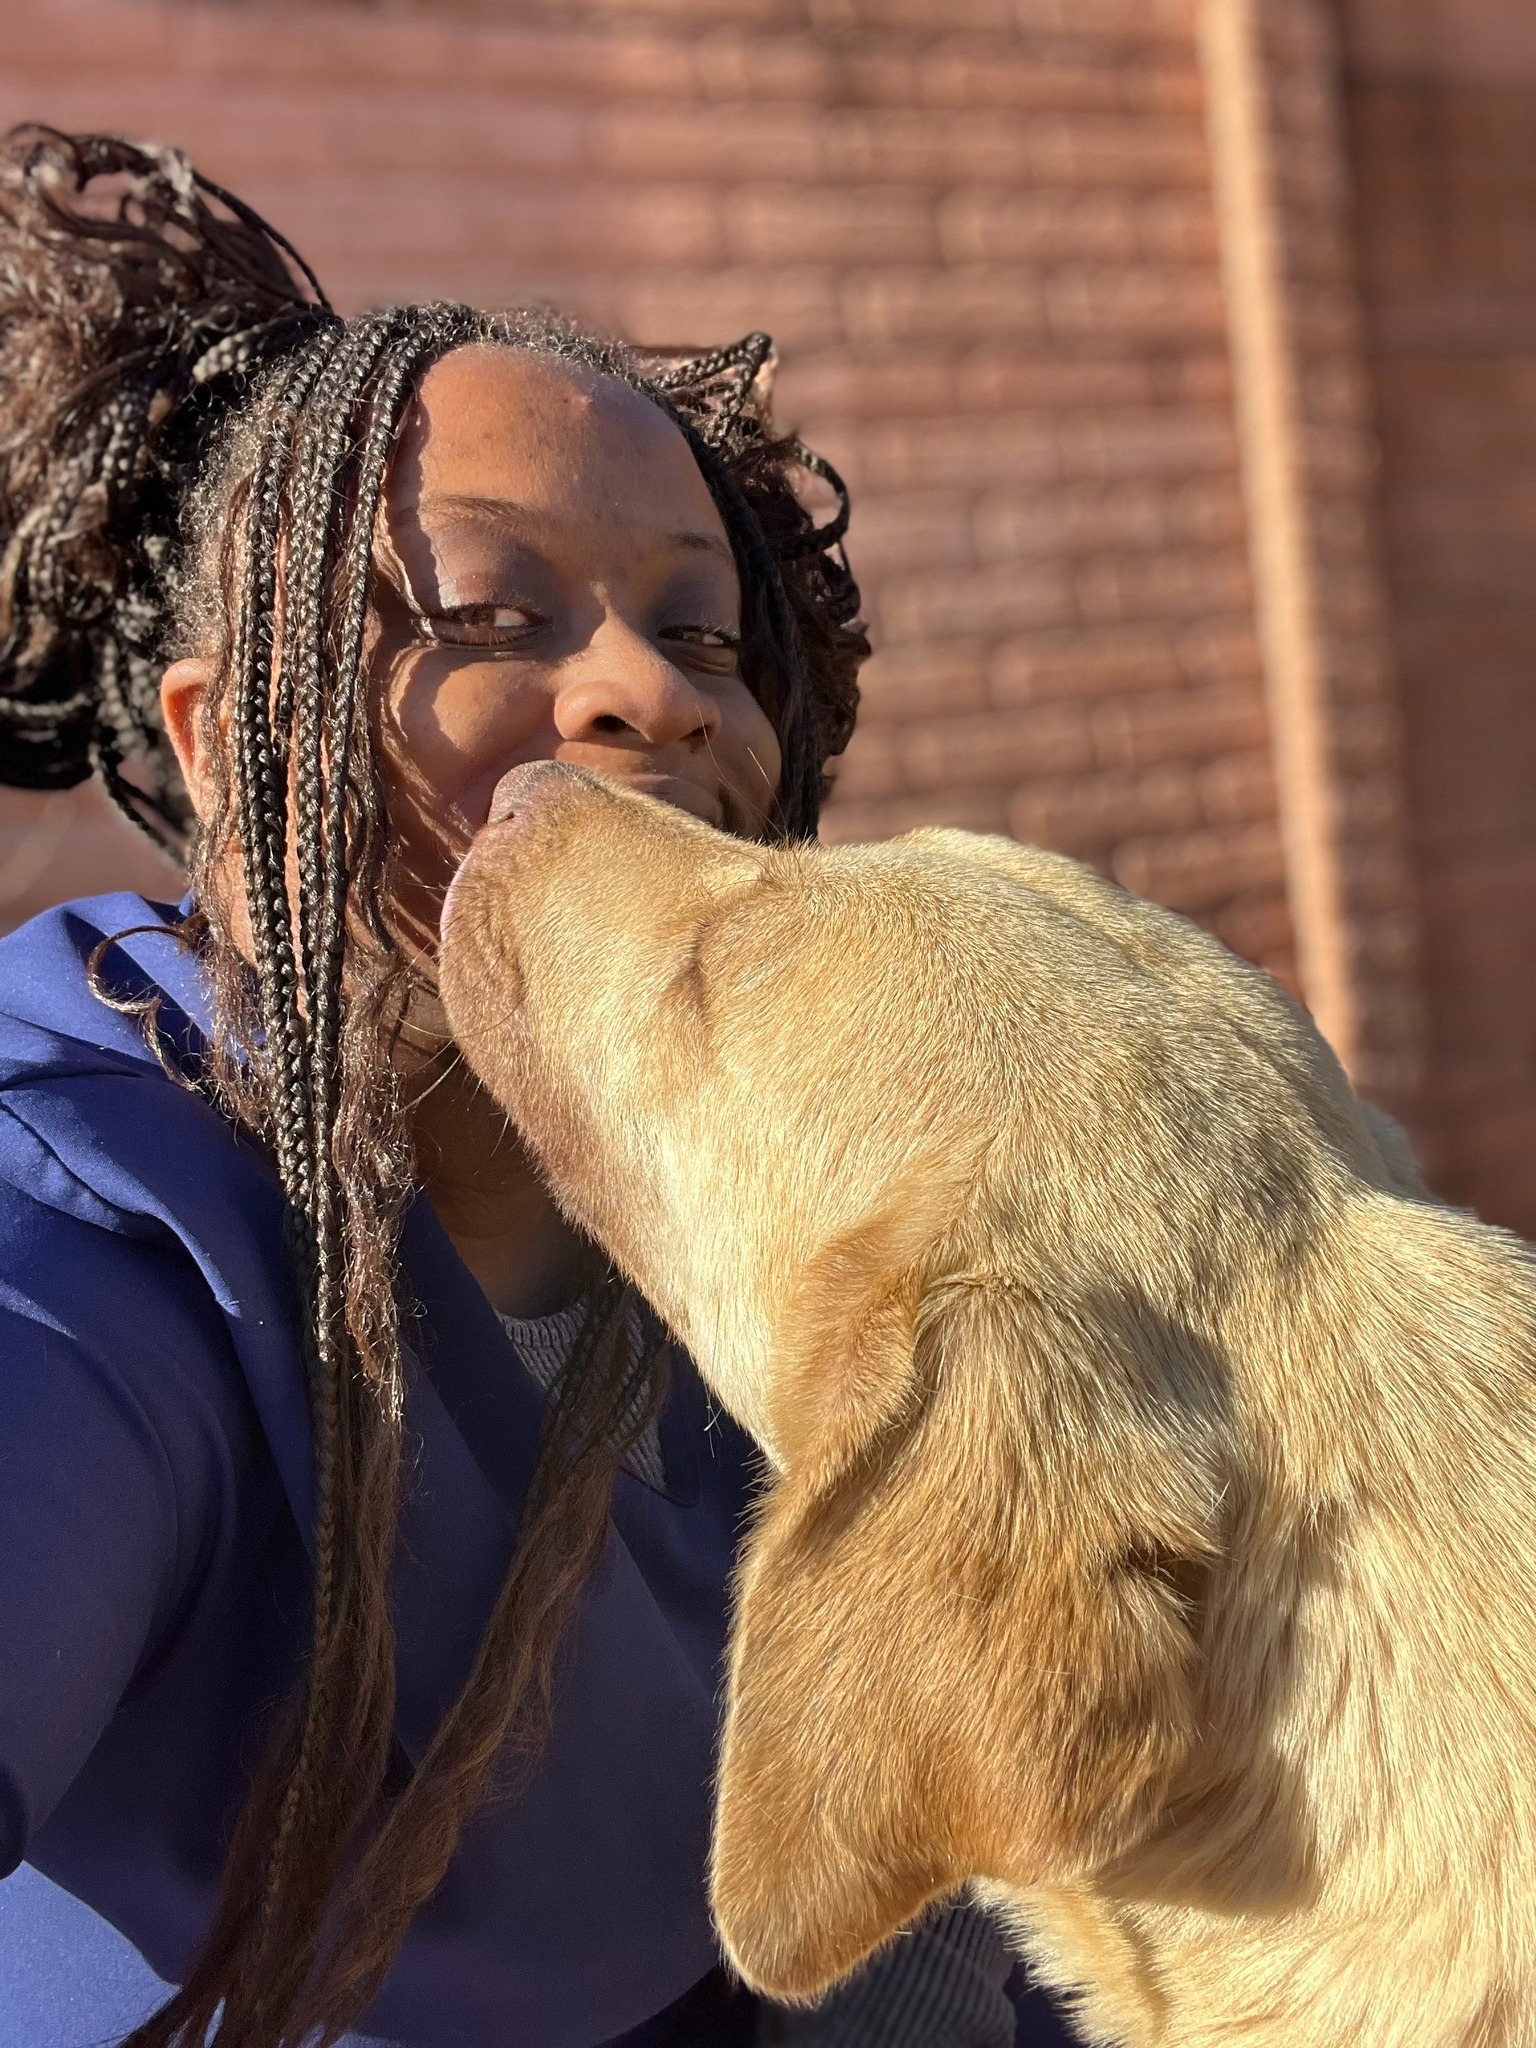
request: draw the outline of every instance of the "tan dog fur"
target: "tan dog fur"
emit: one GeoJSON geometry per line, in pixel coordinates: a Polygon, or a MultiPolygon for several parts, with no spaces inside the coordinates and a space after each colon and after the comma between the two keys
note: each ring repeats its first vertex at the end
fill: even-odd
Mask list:
{"type": "Polygon", "coordinates": [[[1536,1276],[1522,1244],[1416,1195],[1402,1148],[1391,1166],[1326,1044],[1277,986],[1177,917],[1131,898],[1066,860],[1000,840],[934,831],[864,848],[775,850],[729,840],[644,798],[544,765],[503,785],[516,816],[480,835],[444,919],[443,990],[462,1047],[540,1153],[562,1205],[603,1242],[685,1340],[720,1401],[760,1438],[777,1470],[740,1570],[712,1890],[725,1947],[748,1982],[783,2000],[814,1997],[936,1898],[967,1884],[1008,1916],[1040,1971],[1073,1991],[1088,2040],[1185,2048],[1507,2048],[1536,2041],[1536,1276]]]}

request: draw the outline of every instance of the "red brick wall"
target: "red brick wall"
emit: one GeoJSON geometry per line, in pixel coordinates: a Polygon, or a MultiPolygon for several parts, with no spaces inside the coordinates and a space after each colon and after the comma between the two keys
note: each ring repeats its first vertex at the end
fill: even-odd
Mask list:
{"type": "MultiPolygon", "coordinates": [[[[858,499],[852,542],[880,649],[827,830],[856,837],[938,819],[1045,840],[1197,915],[1291,981],[1306,894],[1273,644],[1261,659],[1250,558],[1268,575],[1250,403],[1236,404],[1216,208],[1198,15],[1250,7],[1264,49],[1291,414],[1327,759],[1302,803],[1337,856],[1338,946],[1373,1061],[1387,1074],[1420,996],[1428,1016],[1415,1127],[1446,1190],[1536,1234],[1536,805],[1536,228],[1536,13],[1525,0],[1341,0],[1356,235],[1338,169],[1327,0],[425,0],[397,7],[6,0],[0,121],[33,116],[174,138],[293,233],[346,306],[408,295],[550,296],[647,341],[700,343],[766,324],[781,342],[783,411],[845,469],[858,499]],[[1422,978],[1411,973],[1413,894],[1422,908],[1422,978]],[[1381,447],[1373,534],[1369,422],[1381,447]],[[1403,880],[1398,816],[1406,804],[1412,875],[1403,880]]],[[[152,860],[85,797],[0,803],[0,921],[97,882],[147,878],[152,860]]]]}
{"type": "Polygon", "coordinates": [[[1256,607],[1299,980],[1321,1024],[1360,1086],[1403,1116],[1415,1113],[1423,1047],[1414,892],[1402,811],[1402,729],[1373,496],[1374,448],[1356,265],[1336,27],[1329,0],[1203,0],[1202,38],[1256,607]]]}
{"type": "Polygon", "coordinates": [[[1350,0],[1348,93],[1371,372],[1382,453],[1381,500],[1407,743],[1407,805],[1422,914],[1428,1042],[1420,1120],[1440,1183],[1452,1195],[1536,1236],[1536,9],[1524,0],[1350,0]]]}
{"type": "Polygon", "coordinates": [[[1131,885],[1202,916],[1236,946],[1289,976],[1292,946],[1254,629],[1192,0],[674,0],[481,5],[478,21],[439,7],[376,13],[148,5],[145,0],[7,0],[0,120],[32,116],[173,138],[292,233],[345,305],[409,295],[552,296],[645,340],[712,341],[762,324],[779,337],[784,413],[844,469],[857,495],[852,547],[881,649],[828,826],[838,836],[881,834],[929,819],[1020,833],[1096,860],[1131,885]]]}

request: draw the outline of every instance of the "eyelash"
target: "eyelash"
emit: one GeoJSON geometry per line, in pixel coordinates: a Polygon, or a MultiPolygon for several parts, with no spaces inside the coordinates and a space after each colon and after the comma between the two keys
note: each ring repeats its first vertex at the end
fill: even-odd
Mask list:
{"type": "Polygon", "coordinates": [[[478,604],[446,608],[442,611],[426,615],[424,622],[431,636],[447,638],[451,644],[476,644],[456,641],[441,632],[444,627],[472,630],[481,628],[510,635],[531,631],[546,621],[529,606],[478,604]],[[515,625],[497,626],[497,614],[507,615],[521,622],[515,625]]]}
{"type": "MultiPolygon", "coordinates": [[[[447,608],[440,612],[426,615],[424,623],[432,636],[446,639],[449,644],[477,644],[456,640],[442,633],[441,628],[484,629],[509,636],[507,641],[488,644],[509,644],[512,637],[535,630],[548,621],[530,607],[480,604],[447,608]],[[496,614],[507,614],[522,621],[519,625],[497,626],[496,614]]],[[[734,652],[740,649],[743,637],[735,629],[722,625],[676,625],[661,629],[658,637],[723,652],[734,652]]]]}
{"type": "Polygon", "coordinates": [[[686,640],[688,644],[712,647],[722,651],[738,651],[742,645],[742,635],[734,629],[719,625],[686,625],[662,629],[660,637],[686,640]]]}

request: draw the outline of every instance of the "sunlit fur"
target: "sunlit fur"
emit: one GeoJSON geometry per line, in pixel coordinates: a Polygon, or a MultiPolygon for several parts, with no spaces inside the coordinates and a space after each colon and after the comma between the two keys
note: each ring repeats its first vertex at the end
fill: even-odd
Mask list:
{"type": "Polygon", "coordinates": [[[534,1142],[569,1213],[596,1233],[685,1338],[720,1401],[761,1437],[776,1471],[740,1570],[712,1881],[721,1936],[745,1979],[782,2000],[813,1998],[934,1898],[973,1881],[1052,1982],[1071,1989],[1086,2039],[1181,2048],[1499,2048],[1536,2041],[1536,1465],[1532,1397],[1536,1288],[1526,1247],[1422,1196],[1396,1135],[1388,1158],[1326,1045],[1281,990],[1186,923],[1045,852],[945,831],[838,850],[744,847],[642,798],[545,765],[507,780],[513,817],[482,834],[449,901],[442,980],[462,1046],[534,1142]]]}

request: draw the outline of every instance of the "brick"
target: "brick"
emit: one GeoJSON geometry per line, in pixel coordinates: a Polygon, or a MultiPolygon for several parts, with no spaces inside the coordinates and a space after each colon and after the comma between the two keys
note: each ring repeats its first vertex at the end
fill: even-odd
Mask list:
{"type": "Polygon", "coordinates": [[[1007,715],[961,716],[915,721],[897,729],[905,775],[912,791],[961,787],[978,789],[1015,784],[1031,776],[1080,774],[1092,764],[1092,740],[1088,721],[1080,706],[1057,704],[1007,715]]]}
{"type": "Polygon", "coordinates": [[[724,253],[724,226],[720,198],[705,186],[679,185],[638,188],[613,185],[503,188],[481,179],[423,182],[409,170],[363,180],[334,177],[317,186],[303,180],[269,179],[265,199],[300,248],[314,242],[327,219],[347,220],[353,261],[386,258],[401,250],[429,250],[438,264],[511,258],[521,265],[544,265],[577,254],[583,265],[622,270],[660,265],[713,266],[724,253]]]}
{"type": "Polygon", "coordinates": [[[1156,395],[1164,403],[1207,401],[1230,403],[1233,389],[1231,364],[1225,348],[1208,348],[1202,352],[1187,350],[1174,355],[1158,355],[1150,366],[1156,395]]]}
{"type": "Polygon", "coordinates": [[[810,184],[828,176],[825,118],[814,106],[741,105],[686,107],[664,104],[610,107],[593,127],[591,147],[593,166],[613,176],[670,179],[681,177],[735,182],[745,176],[795,178],[810,184]]]}
{"type": "Polygon", "coordinates": [[[189,99],[211,84],[227,95],[260,78],[333,86],[338,79],[368,86],[442,87],[470,93],[494,87],[545,96],[562,92],[586,103],[610,93],[647,98],[693,91],[692,42],[678,33],[571,32],[557,24],[451,21],[403,16],[382,20],[331,7],[263,8],[257,19],[242,9],[136,4],[131,7],[58,0],[48,6],[17,4],[6,12],[7,61],[13,77],[29,67],[93,71],[129,80],[137,75],[186,83],[189,99]]]}
{"type": "Polygon", "coordinates": [[[1163,184],[1205,189],[1209,178],[1209,160],[1203,130],[1197,121],[1176,124],[1148,119],[1139,120],[1086,116],[1055,116],[1028,124],[1029,169],[1047,182],[1131,187],[1163,184]]]}
{"type": "Polygon", "coordinates": [[[861,675],[862,704],[861,721],[882,726],[919,717],[985,711],[989,702],[985,672],[989,649],[986,640],[952,638],[937,646],[887,646],[878,649],[861,675]]]}
{"type": "Polygon", "coordinates": [[[850,549],[861,576],[873,573],[883,578],[896,571],[944,566],[969,567],[976,562],[968,495],[954,490],[885,495],[865,494],[858,502],[849,535],[850,549]]]}
{"type": "Polygon", "coordinates": [[[1225,334],[1225,305],[1218,277],[1205,268],[1177,271],[1168,266],[1110,266],[1082,268],[1062,266],[1047,271],[1042,280],[1046,321],[1052,334],[1064,337],[1131,335],[1152,339],[1167,336],[1186,341],[1191,335],[1213,337],[1225,334]]]}
{"type": "MultiPolygon", "coordinates": [[[[780,29],[787,25],[798,26],[804,18],[804,7],[795,0],[647,0],[646,12],[655,19],[684,28],[716,28],[724,24],[746,28],[780,29]]],[[[580,15],[592,26],[614,19],[624,23],[635,13],[630,0],[580,0],[580,15]]],[[[494,17],[501,12],[500,0],[438,0],[448,8],[494,17]]]]}
{"type": "Polygon", "coordinates": [[[869,425],[859,439],[864,487],[870,490],[983,486],[990,482],[1016,482],[1058,474],[1058,459],[1054,428],[1047,416],[879,422],[869,425]]]}
{"type": "Polygon", "coordinates": [[[1270,822],[1167,836],[1151,835],[1127,840],[1115,848],[1110,865],[1112,876],[1126,888],[1189,914],[1217,911],[1235,892],[1284,886],[1284,862],[1278,831],[1270,822]]]}
{"type": "Polygon", "coordinates": [[[943,202],[938,219],[938,233],[945,257],[952,262],[1036,262],[1051,258],[1112,260],[1134,257],[1140,251],[1139,208],[1130,194],[1044,189],[1009,191],[974,187],[955,192],[943,202]]]}
{"type": "Polygon", "coordinates": [[[1070,698],[1086,701],[1144,691],[1164,691],[1178,687],[1185,678],[1176,636],[1164,628],[1139,625],[1135,628],[1020,635],[995,648],[988,668],[991,699],[1001,707],[1070,698]]]}
{"type": "Polygon", "coordinates": [[[1155,405],[1158,409],[1182,407],[1186,401],[1221,400],[1230,432],[1230,375],[1224,355],[1170,353],[1161,345],[1151,351],[1117,338],[1111,352],[1074,349],[1064,353],[1048,344],[1043,349],[1029,350],[987,342],[976,344],[957,365],[958,402],[966,408],[1011,413],[1038,407],[1060,412],[1085,408],[1155,405]]]}
{"type": "Polygon", "coordinates": [[[731,26],[704,34],[694,43],[692,70],[701,97],[717,102],[741,102],[761,104],[821,105],[837,96],[847,70],[836,50],[827,42],[808,35],[756,31],[745,34],[731,26]]]}
{"type": "Polygon", "coordinates": [[[867,720],[860,725],[835,771],[838,794],[844,803],[865,803],[883,801],[908,794],[898,728],[884,721],[867,720]]]}
{"type": "Polygon", "coordinates": [[[1178,628],[1176,640],[1182,677],[1192,685],[1258,686],[1263,670],[1252,613],[1246,605],[1237,614],[1196,621],[1178,628]]]}
{"type": "MultiPolygon", "coordinates": [[[[846,28],[907,29],[926,31],[932,26],[932,10],[927,0],[808,0],[812,20],[817,26],[834,32],[846,28]]],[[[956,0],[953,6],[946,5],[946,17],[951,26],[1006,31],[1015,26],[1014,0],[956,0]]]]}
{"type": "Polygon", "coordinates": [[[830,414],[846,419],[953,413],[962,403],[959,372],[950,353],[927,353],[904,347],[882,355],[863,350],[856,356],[841,348],[813,355],[803,352],[781,365],[775,396],[775,410],[785,422],[830,414]]]}
{"type": "Polygon", "coordinates": [[[1244,608],[1251,600],[1251,581],[1246,552],[1229,548],[1220,552],[1207,548],[1177,551],[1171,548],[1152,553],[1101,555],[1074,565],[1072,585],[1077,617],[1090,627],[1126,619],[1200,617],[1244,608]]]}
{"type": "Polygon", "coordinates": [[[1185,264],[1200,263],[1216,268],[1220,261],[1220,234],[1214,205],[1209,194],[1177,192],[1157,195],[1142,206],[1138,216],[1140,253],[1150,260],[1185,264]]]}
{"type": "Polygon", "coordinates": [[[1291,917],[1285,895],[1279,891],[1240,896],[1216,910],[1208,920],[1213,934],[1234,951],[1276,973],[1274,962],[1283,962],[1295,974],[1289,956],[1294,942],[1291,917]]]}
{"type": "MultiPolygon", "coordinates": [[[[471,169],[483,186],[498,174],[526,177],[581,165],[591,120],[581,109],[553,104],[529,108],[527,120],[507,121],[504,107],[489,95],[398,89],[369,92],[349,83],[334,87],[255,80],[240,87],[236,105],[194,102],[174,76],[120,74],[73,67],[49,94],[49,117],[78,125],[104,124],[151,136],[171,135],[213,176],[274,206],[266,194],[276,181],[319,183],[329,211],[353,210],[368,173],[400,178],[403,165],[417,191],[437,175],[452,179],[471,169]]],[[[38,105],[32,92],[18,86],[13,73],[5,92],[7,109],[38,105]]]]}
{"type": "Polygon", "coordinates": [[[732,191],[725,203],[725,239],[732,260],[756,264],[820,262],[859,263],[886,261],[906,263],[935,261],[939,252],[931,194],[921,188],[855,188],[754,185],[732,191]]]}
{"type": "Polygon", "coordinates": [[[1212,824],[1222,824],[1276,814],[1277,798],[1274,763],[1267,748],[1256,748],[1246,753],[1235,752],[1203,765],[1195,778],[1201,818],[1212,824]]]}
{"type": "Polygon", "coordinates": [[[1106,857],[1117,843],[1130,834],[1186,832],[1202,823],[1197,777],[1185,764],[1172,763],[1148,775],[1046,775],[1018,790],[1009,801],[1009,830],[1022,840],[1086,859],[1106,857]]]}
{"type": "Polygon", "coordinates": [[[945,269],[910,267],[855,272],[844,281],[841,292],[844,330],[855,345],[995,335],[1039,336],[1045,329],[1045,311],[1039,279],[1031,272],[990,266],[953,266],[945,269]]]}
{"type": "Polygon", "coordinates": [[[186,891],[181,874],[115,811],[93,783],[56,795],[0,789],[0,930],[9,929],[60,899],[110,888],[134,890],[174,903],[186,891]]]}
{"type": "Polygon", "coordinates": [[[631,337],[657,346],[722,341],[762,327],[771,331],[783,348],[823,346],[842,333],[835,272],[810,268],[762,272],[746,266],[719,271],[667,271],[654,266],[627,280],[614,280],[609,291],[618,326],[631,337]]]}
{"type": "Polygon", "coordinates": [[[981,568],[911,571],[881,591],[880,614],[884,632],[892,641],[941,639],[950,634],[999,636],[1028,628],[1064,624],[1072,615],[1072,590],[1063,564],[1048,561],[1033,563],[1013,562],[981,568]]]}
{"type": "Polygon", "coordinates": [[[937,225],[944,254],[952,261],[1026,262],[1065,261],[1136,262],[1144,258],[1181,263],[1195,262],[1214,267],[1218,254],[1213,210],[1206,195],[1180,192],[1149,198],[1140,193],[1105,189],[1083,190],[1038,187],[1018,192],[981,187],[956,191],[942,204],[937,225]]]}
{"type": "Polygon", "coordinates": [[[979,789],[932,790],[919,797],[876,802],[843,802],[835,794],[822,820],[821,838],[832,845],[888,838],[926,826],[942,826],[980,832],[1006,832],[1006,803],[1002,791],[979,789]]]}
{"type": "Polygon", "coordinates": [[[977,556],[984,562],[1026,554],[1091,552],[1132,546],[1150,550],[1198,541],[1219,549],[1246,540],[1246,521],[1240,496],[1234,480],[1135,480],[1110,484],[1096,481],[988,492],[976,503],[974,517],[977,556]]]}
{"type": "Polygon", "coordinates": [[[1181,61],[1144,56],[1135,62],[1107,60],[1099,50],[1077,49],[1069,55],[1058,47],[1046,52],[956,36],[925,49],[918,74],[922,97],[934,106],[1004,107],[1028,113],[1077,111],[1200,115],[1200,80],[1192,55],[1181,61]]]}
{"type": "Polygon", "coordinates": [[[1155,486],[1127,489],[1074,482],[1058,486],[992,491],[975,504],[974,517],[977,554],[984,563],[1000,562],[1024,556],[1071,554],[1112,545],[1155,547],[1167,537],[1161,494],[1155,486]]]}
{"type": "Polygon", "coordinates": [[[1059,423],[1057,437],[1063,471],[1070,474],[1122,478],[1138,475],[1180,476],[1235,473],[1239,462],[1233,418],[1226,408],[1154,406],[1067,414],[1059,423]]]}
{"type": "Polygon", "coordinates": [[[1217,687],[1158,695],[1147,694],[1093,706],[1091,718],[1096,760],[1105,767],[1148,768],[1169,760],[1210,760],[1267,745],[1269,736],[1264,706],[1255,692],[1217,687]]]}
{"type": "Polygon", "coordinates": [[[828,117],[823,130],[824,170],[833,179],[913,181],[955,179],[1018,179],[1027,174],[1032,164],[1027,122],[989,111],[881,109],[848,109],[828,117]]]}
{"type": "Polygon", "coordinates": [[[1083,37],[1126,39],[1136,45],[1167,41],[1188,45],[1194,36],[1194,0],[1016,0],[1014,12],[1020,28],[1029,31],[1059,30],[1083,37]]]}

